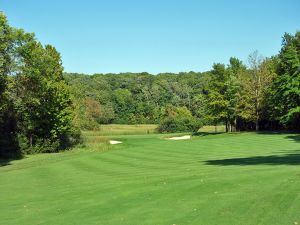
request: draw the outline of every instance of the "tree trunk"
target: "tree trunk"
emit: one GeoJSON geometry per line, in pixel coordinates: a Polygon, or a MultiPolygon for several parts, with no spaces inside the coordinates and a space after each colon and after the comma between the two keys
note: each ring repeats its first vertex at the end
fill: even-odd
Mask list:
{"type": "Polygon", "coordinates": [[[228,121],[226,121],[226,134],[228,131],[228,121]]]}
{"type": "Polygon", "coordinates": [[[236,133],[237,129],[237,119],[235,117],[234,122],[234,130],[236,133]]]}
{"type": "Polygon", "coordinates": [[[257,118],[256,123],[256,131],[259,131],[259,120],[257,118]]]}

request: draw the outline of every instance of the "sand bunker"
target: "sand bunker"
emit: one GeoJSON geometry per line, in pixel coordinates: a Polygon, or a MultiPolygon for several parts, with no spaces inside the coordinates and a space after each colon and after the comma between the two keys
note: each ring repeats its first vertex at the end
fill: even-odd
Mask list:
{"type": "Polygon", "coordinates": [[[113,145],[117,144],[121,144],[123,142],[112,140],[110,140],[109,143],[113,145]]]}
{"type": "Polygon", "coordinates": [[[186,136],[176,137],[169,138],[169,140],[184,140],[191,139],[191,136],[189,135],[184,135],[186,136]]]}

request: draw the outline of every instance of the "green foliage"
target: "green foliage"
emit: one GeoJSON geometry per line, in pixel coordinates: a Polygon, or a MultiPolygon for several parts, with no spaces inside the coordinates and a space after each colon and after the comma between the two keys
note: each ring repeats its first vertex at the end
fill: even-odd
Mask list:
{"type": "MultiPolygon", "coordinates": [[[[60,55],[55,48],[49,45],[43,46],[36,40],[34,34],[30,34],[20,29],[11,28],[7,23],[5,16],[1,12],[0,17],[0,50],[1,54],[0,63],[0,78],[1,82],[0,91],[0,132],[0,149],[5,149],[11,153],[15,153],[20,149],[22,153],[53,152],[70,147],[74,143],[74,139],[78,137],[78,133],[73,125],[73,106],[69,88],[62,75],[63,69],[60,55]]],[[[1,150],[0,155],[10,155],[5,153],[1,150]]]]}
{"type": "Polygon", "coordinates": [[[240,83],[238,78],[242,72],[246,69],[242,62],[236,58],[230,58],[230,64],[226,67],[222,64],[214,64],[211,73],[212,79],[208,90],[207,101],[207,112],[206,117],[208,121],[212,124],[225,123],[228,131],[229,124],[236,127],[235,123],[238,116],[238,111],[237,107],[239,99],[240,83]]]}
{"type": "Polygon", "coordinates": [[[13,44],[12,46],[13,30],[8,24],[6,17],[1,11],[0,13],[0,157],[9,157],[19,154],[19,150],[17,142],[16,133],[16,125],[15,116],[16,116],[13,104],[13,102],[10,98],[8,90],[11,84],[11,79],[7,76],[11,73],[12,61],[13,63],[12,52],[13,44]]]}
{"type": "Polygon", "coordinates": [[[296,129],[300,130],[300,69],[300,32],[297,32],[295,35],[285,34],[283,39],[282,48],[278,56],[278,65],[277,70],[278,76],[276,79],[272,88],[274,93],[273,102],[276,102],[275,109],[275,114],[284,125],[290,126],[296,129]]]}
{"type": "Polygon", "coordinates": [[[44,46],[36,39],[34,34],[10,27],[4,14],[0,12],[0,156],[21,153],[54,152],[70,147],[80,139],[79,129],[88,130],[100,130],[100,124],[120,123],[125,124],[160,124],[159,128],[160,132],[170,132],[197,131],[202,124],[216,125],[220,124],[225,125],[227,131],[272,128],[282,128],[282,124],[287,129],[300,129],[300,31],[293,35],[285,34],[280,54],[271,58],[261,58],[256,51],[249,56],[249,64],[248,68],[238,59],[233,57],[229,59],[229,65],[215,63],[211,71],[200,73],[193,72],[181,73],[163,73],[156,75],[144,73],[96,74],[89,76],[81,74],[64,73],[60,55],[53,46],[48,45],[44,46]]]}
{"type": "Polygon", "coordinates": [[[20,116],[18,122],[18,126],[23,136],[27,137],[27,141],[30,148],[25,151],[27,153],[43,152],[42,146],[45,145],[44,152],[54,152],[67,147],[67,136],[72,135],[71,131],[73,115],[72,110],[73,108],[68,86],[65,82],[62,76],[63,69],[59,54],[54,47],[48,45],[44,47],[33,38],[28,42],[23,36],[19,35],[19,41],[24,43],[18,49],[19,56],[23,62],[20,68],[21,72],[17,74],[15,87],[16,91],[16,106],[17,112],[20,116]]]}
{"type": "Polygon", "coordinates": [[[269,94],[268,90],[272,83],[276,75],[274,70],[272,68],[273,63],[272,59],[265,58],[265,59],[258,55],[257,51],[249,55],[249,59],[250,69],[241,74],[240,78],[241,86],[240,98],[239,107],[240,111],[239,114],[242,118],[256,123],[256,130],[259,130],[259,121],[263,119],[264,110],[267,108],[265,104],[267,103],[266,100],[268,94],[269,94]]]}
{"type": "MultiPolygon", "coordinates": [[[[1,11],[0,13],[0,97],[3,98],[4,92],[6,88],[7,80],[7,75],[9,71],[11,60],[12,60],[9,54],[9,53],[11,46],[11,38],[12,33],[11,29],[8,24],[7,20],[5,16],[1,11]]],[[[1,104],[3,102],[1,101],[0,101],[1,104]]]]}
{"type": "Polygon", "coordinates": [[[178,107],[176,108],[169,106],[166,111],[167,115],[166,116],[159,125],[158,127],[158,131],[162,133],[169,132],[167,133],[182,132],[197,132],[202,126],[202,124],[200,120],[192,116],[191,112],[185,107],[178,107]]]}
{"type": "Polygon", "coordinates": [[[189,73],[170,74],[172,73],[155,75],[144,73],[135,74],[131,73],[113,74],[97,74],[90,76],[79,74],[69,74],[65,73],[64,77],[71,86],[72,92],[75,97],[77,108],[80,113],[76,120],[82,129],[98,129],[96,124],[111,123],[134,124],[144,123],[146,124],[159,123],[164,117],[164,112],[167,105],[171,104],[177,107],[186,107],[191,111],[194,116],[200,115],[199,112],[204,110],[205,105],[198,101],[196,97],[206,89],[209,78],[209,73],[201,73],[187,72],[189,73]],[[86,116],[79,116],[86,115],[88,110],[84,103],[86,98],[90,98],[96,101],[100,104],[101,112],[97,117],[93,118],[86,116]]]}
{"type": "MultiPolygon", "coordinates": [[[[226,131],[262,129],[282,129],[280,124],[285,124],[287,129],[298,127],[298,121],[299,113],[297,92],[298,88],[298,62],[296,38],[290,36],[285,38],[284,44],[293,43],[288,45],[293,47],[285,47],[279,57],[264,58],[258,55],[257,51],[251,54],[248,61],[249,65],[247,68],[238,58],[230,57],[228,65],[218,63],[214,64],[212,70],[204,73],[198,73],[192,72],[175,74],[171,73],[163,73],[155,76],[147,73],[95,74],[91,76],[80,74],[64,74],[73,91],[76,101],[81,107],[81,115],[87,115],[88,108],[82,106],[83,99],[91,98],[100,104],[101,114],[91,119],[87,116],[78,119],[81,129],[92,129],[102,123],[118,123],[127,124],[150,123],[161,123],[165,118],[164,112],[170,104],[176,107],[185,107],[191,112],[192,116],[199,118],[203,123],[213,125],[222,124],[226,125],[226,131]],[[287,75],[282,75],[286,70],[290,70],[284,74],[294,74],[293,78],[287,75]]],[[[170,127],[174,121],[167,121],[170,127]]]]}

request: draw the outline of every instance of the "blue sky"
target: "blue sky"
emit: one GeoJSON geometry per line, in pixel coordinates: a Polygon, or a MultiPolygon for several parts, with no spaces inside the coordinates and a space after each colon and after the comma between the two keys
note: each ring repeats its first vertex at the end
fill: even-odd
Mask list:
{"type": "Polygon", "coordinates": [[[23,28],[29,32],[34,32],[39,40],[44,44],[53,44],[61,54],[65,71],[87,73],[130,72],[141,72],[145,71],[151,73],[189,71],[204,71],[209,70],[214,62],[228,63],[229,57],[234,56],[246,61],[247,57],[252,51],[257,50],[264,56],[270,56],[278,53],[281,45],[281,38],[284,32],[294,33],[300,29],[300,0],[254,0],[248,1],[236,0],[220,1],[172,0],[80,0],[0,0],[0,10],[5,12],[11,25],[23,28]]]}

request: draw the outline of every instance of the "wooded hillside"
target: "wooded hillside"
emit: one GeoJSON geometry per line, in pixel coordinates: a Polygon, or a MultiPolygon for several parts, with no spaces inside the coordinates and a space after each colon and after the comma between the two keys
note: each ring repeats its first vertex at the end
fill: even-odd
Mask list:
{"type": "Polygon", "coordinates": [[[234,57],[229,59],[228,64],[215,63],[211,70],[203,73],[195,72],[184,72],[176,74],[170,73],[163,73],[156,75],[145,73],[98,74],[90,75],[71,73],[65,73],[64,77],[70,85],[76,100],[76,123],[83,129],[96,129],[100,123],[126,123],[130,124],[143,123],[159,123],[167,117],[171,117],[178,111],[187,111],[204,124],[216,125],[221,123],[226,125],[227,131],[244,130],[300,130],[300,31],[294,35],[285,34],[282,41],[282,48],[278,54],[269,58],[264,58],[256,51],[250,54],[246,63],[234,57]]]}

